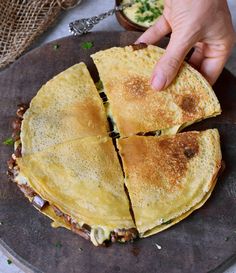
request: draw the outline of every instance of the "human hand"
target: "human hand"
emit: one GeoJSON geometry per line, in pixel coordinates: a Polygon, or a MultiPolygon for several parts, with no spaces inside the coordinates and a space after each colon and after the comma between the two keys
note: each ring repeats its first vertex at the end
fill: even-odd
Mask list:
{"type": "Polygon", "coordinates": [[[233,27],[231,17],[226,0],[199,0],[195,1],[189,0],[165,0],[164,12],[157,22],[140,36],[136,43],[154,44],[164,36],[172,32],[170,40],[165,53],[155,66],[151,82],[153,88],[157,90],[165,89],[173,80],[186,56],[192,47],[195,49],[189,61],[191,65],[200,71],[210,84],[214,84],[221,72],[229,56],[234,45],[236,36],[233,27]]]}

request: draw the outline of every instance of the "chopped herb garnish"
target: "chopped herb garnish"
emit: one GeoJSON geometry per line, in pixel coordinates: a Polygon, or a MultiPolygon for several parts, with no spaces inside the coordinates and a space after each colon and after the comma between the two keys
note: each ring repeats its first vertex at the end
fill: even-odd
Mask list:
{"type": "Polygon", "coordinates": [[[162,15],[164,9],[163,5],[158,3],[158,1],[152,1],[152,2],[148,0],[136,0],[135,2],[139,4],[139,5],[135,14],[136,14],[135,18],[137,21],[138,22],[144,23],[145,22],[151,23],[155,20],[161,15],[162,15]]]}
{"type": "Polygon", "coordinates": [[[0,225],[3,225],[3,222],[1,220],[0,225]]]}
{"type": "Polygon", "coordinates": [[[174,221],[170,219],[170,220],[167,221],[162,223],[162,225],[167,225],[172,223],[174,221]]]}
{"type": "Polygon", "coordinates": [[[82,252],[84,250],[80,247],[77,249],[82,252]]]}
{"type": "Polygon", "coordinates": [[[225,239],[223,240],[228,241],[229,239],[229,237],[225,237],[225,239]]]}
{"type": "Polygon", "coordinates": [[[13,263],[12,262],[10,259],[7,259],[7,262],[9,265],[13,263]]]}
{"type": "Polygon", "coordinates": [[[14,140],[11,138],[7,138],[3,143],[3,144],[8,145],[13,145],[14,144],[14,140]]]}
{"type": "Polygon", "coordinates": [[[59,248],[63,247],[62,246],[61,242],[56,242],[55,247],[59,248]]]}
{"type": "Polygon", "coordinates": [[[54,51],[55,50],[59,49],[60,45],[58,44],[54,44],[53,47],[54,51]]]}
{"type": "Polygon", "coordinates": [[[89,49],[93,47],[93,42],[87,41],[88,42],[83,42],[81,45],[82,48],[85,49],[89,49]]]}
{"type": "Polygon", "coordinates": [[[101,80],[99,80],[99,81],[95,83],[97,90],[99,91],[103,89],[103,84],[101,80]]]}

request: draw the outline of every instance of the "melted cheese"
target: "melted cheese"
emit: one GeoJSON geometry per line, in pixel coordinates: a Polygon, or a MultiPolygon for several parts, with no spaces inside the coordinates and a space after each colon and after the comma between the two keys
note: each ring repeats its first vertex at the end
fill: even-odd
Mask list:
{"type": "Polygon", "coordinates": [[[164,129],[161,130],[161,135],[175,135],[178,131],[179,133],[179,130],[181,126],[182,125],[177,125],[175,126],[170,128],[164,129]]]}
{"type": "Polygon", "coordinates": [[[93,228],[91,229],[90,238],[91,242],[96,246],[100,245],[105,241],[110,239],[110,236],[111,230],[108,229],[104,227],[96,227],[98,228],[93,228]]]}
{"type": "MultiPolygon", "coordinates": [[[[109,229],[105,227],[101,227],[99,226],[97,227],[91,227],[90,239],[92,243],[96,246],[100,245],[105,241],[110,239],[110,234],[112,230],[109,229]]],[[[42,210],[40,210],[42,213],[54,221],[50,224],[53,228],[64,227],[70,229],[70,226],[66,223],[62,217],[57,216],[51,206],[50,205],[48,206],[42,210]]],[[[17,184],[30,186],[27,179],[23,173],[19,172],[15,177],[15,179],[14,179],[17,184]]],[[[79,229],[80,228],[86,223],[81,222],[79,223],[74,219],[72,219],[72,222],[76,223],[79,229]]],[[[27,198],[31,201],[32,198],[27,198]]]]}
{"type": "Polygon", "coordinates": [[[27,178],[20,172],[17,174],[16,175],[14,179],[15,182],[20,185],[25,185],[29,186],[27,178]]]}

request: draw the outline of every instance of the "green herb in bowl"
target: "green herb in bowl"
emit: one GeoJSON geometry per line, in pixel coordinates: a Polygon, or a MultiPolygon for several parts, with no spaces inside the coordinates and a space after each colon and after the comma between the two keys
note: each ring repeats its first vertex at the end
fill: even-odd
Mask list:
{"type": "MultiPolygon", "coordinates": [[[[162,15],[164,9],[164,5],[163,0],[135,0],[135,2],[131,7],[124,9],[124,13],[128,19],[137,24],[144,27],[149,27],[154,24],[158,17],[162,15]]],[[[130,1],[128,0],[123,0],[122,3],[127,3],[130,1]]]]}

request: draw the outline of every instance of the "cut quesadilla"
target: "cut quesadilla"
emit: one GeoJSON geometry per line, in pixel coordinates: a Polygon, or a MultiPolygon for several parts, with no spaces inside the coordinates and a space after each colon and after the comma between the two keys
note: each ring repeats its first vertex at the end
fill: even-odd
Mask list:
{"type": "Polygon", "coordinates": [[[163,136],[169,134],[174,134],[184,127],[201,119],[219,114],[221,109],[213,91],[202,77],[188,65],[184,64],[175,81],[168,89],[158,92],[152,90],[148,82],[155,62],[163,54],[163,50],[153,46],[139,50],[131,47],[115,48],[97,53],[93,57],[103,81],[109,102],[104,105],[99,94],[84,63],[72,66],[52,79],[41,88],[28,107],[27,105],[21,105],[17,112],[17,118],[13,124],[15,144],[14,153],[8,163],[8,172],[11,178],[35,207],[54,221],[52,227],[65,227],[92,241],[95,246],[104,245],[106,241],[119,242],[131,241],[139,236],[144,237],[154,234],[180,221],[202,205],[210,196],[215,184],[221,163],[221,154],[218,130],[209,130],[202,132],[190,132],[178,134],[174,136],[163,136]],[[114,120],[115,131],[122,136],[117,141],[118,151],[114,140],[109,133],[107,115],[114,120]],[[153,133],[160,136],[147,136],[153,133]]]}
{"type": "Polygon", "coordinates": [[[194,210],[202,205],[210,195],[214,187],[221,164],[221,154],[219,134],[216,129],[212,129],[201,132],[188,132],[180,133],[174,136],[162,136],[158,137],[152,136],[147,137],[143,136],[133,136],[126,138],[117,140],[119,152],[123,163],[125,175],[125,181],[130,197],[136,225],[141,237],[145,237],[165,229],[186,217],[194,210]]]}
{"type": "Polygon", "coordinates": [[[22,154],[29,154],[40,151],[52,146],[66,141],[89,136],[107,136],[108,126],[106,115],[101,98],[89,73],[84,62],[73,66],[64,71],[43,85],[31,102],[30,107],[24,115],[22,126],[21,140],[22,144],[22,154]]]}
{"type": "MultiPolygon", "coordinates": [[[[63,215],[69,216],[74,225],[80,230],[85,226],[89,227],[90,231],[88,234],[90,240],[96,245],[101,245],[105,241],[110,239],[124,241],[134,239],[137,235],[136,229],[129,210],[129,201],[124,189],[124,182],[122,170],[114,147],[110,138],[90,137],[66,142],[40,152],[30,155],[26,155],[16,160],[19,171],[15,176],[15,180],[18,184],[27,186],[34,190],[39,202],[47,202],[57,213],[57,210],[63,215]]],[[[47,208],[48,211],[42,210],[52,218],[54,217],[51,211],[47,208]]],[[[57,224],[61,222],[56,219],[57,224]]]]}
{"type": "Polygon", "coordinates": [[[92,57],[97,67],[99,74],[104,86],[104,91],[108,98],[109,104],[108,113],[113,120],[115,128],[122,137],[156,131],[157,134],[175,134],[183,128],[197,121],[220,114],[221,110],[220,105],[211,87],[205,79],[194,69],[186,63],[184,63],[176,78],[170,86],[163,91],[157,92],[151,88],[150,81],[153,70],[156,63],[164,53],[164,49],[154,46],[135,45],[122,48],[116,47],[94,53],[92,57]]]}

